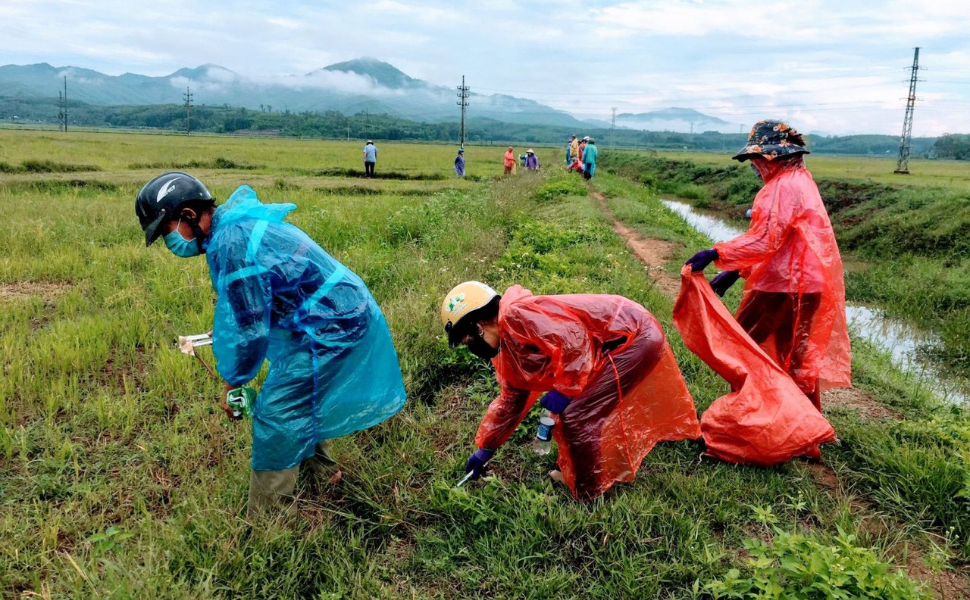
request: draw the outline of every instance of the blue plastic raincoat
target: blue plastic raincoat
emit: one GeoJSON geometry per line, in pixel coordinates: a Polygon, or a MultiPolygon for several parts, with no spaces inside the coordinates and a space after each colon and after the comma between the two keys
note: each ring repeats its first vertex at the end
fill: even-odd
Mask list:
{"type": "Polygon", "coordinates": [[[598,155],[598,150],[595,144],[587,144],[586,148],[583,154],[583,159],[587,171],[589,171],[590,176],[595,176],[596,162],[598,155]]]}
{"type": "Polygon", "coordinates": [[[213,349],[220,375],[231,385],[242,385],[254,378],[267,358],[270,370],[254,405],[252,468],[256,470],[280,470],[294,467],[313,454],[318,441],[347,435],[384,421],[402,409],[406,398],[398,360],[386,321],[363,281],[322,249],[300,229],[282,221],[296,206],[292,204],[261,204],[250,186],[241,186],[215,211],[206,250],[213,287],[218,295],[213,333],[213,349]]]}

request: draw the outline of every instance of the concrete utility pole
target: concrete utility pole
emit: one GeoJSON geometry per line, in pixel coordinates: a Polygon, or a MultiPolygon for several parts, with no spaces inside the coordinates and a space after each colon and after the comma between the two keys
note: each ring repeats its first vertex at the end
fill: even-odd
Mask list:
{"type": "Polygon", "coordinates": [[[64,132],[67,132],[68,128],[68,111],[67,104],[68,100],[67,91],[67,78],[65,74],[64,78],[63,105],[63,112],[64,132]]]}
{"type": "Polygon", "coordinates": [[[190,135],[190,110],[191,110],[193,94],[190,92],[190,88],[188,86],[184,95],[184,104],[186,112],[186,135],[190,135]]]}
{"type": "Polygon", "coordinates": [[[900,174],[909,174],[908,166],[912,133],[913,116],[916,99],[916,85],[918,78],[919,64],[918,66],[919,47],[915,47],[914,60],[911,69],[911,76],[907,104],[900,143],[898,160],[896,169],[893,173],[900,174]]]}
{"type": "Polygon", "coordinates": [[[465,120],[466,108],[468,107],[469,89],[465,84],[465,76],[463,76],[461,86],[457,88],[459,92],[457,95],[459,99],[457,103],[461,108],[460,137],[460,148],[464,148],[465,134],[465,120]]]}
{"type": "Polygon", "coordinates": [[[64,131],[64,125],[65,121],[64,116],[64,111],[63,92],[59,90],[58,107],[58,121],[59,131],[64,131]]]}
{"type": "Polygon", "coordinates": [[[615,135],[615,130],[616,112],[617,108],[612,106],[611,113],[612,111],[611,128],[611,133],[610,146],[611,150],[614,149],[615,135]]]}

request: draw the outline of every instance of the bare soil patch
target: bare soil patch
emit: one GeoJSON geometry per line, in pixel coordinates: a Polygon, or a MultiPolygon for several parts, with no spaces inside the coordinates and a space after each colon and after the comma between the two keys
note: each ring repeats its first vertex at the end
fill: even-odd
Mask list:
{"type": "Polygon", "coordinates": [[[909,577],[920,583],[925,585],[934,598],[941,600],[956,600],[970,598],[970,573],[965,566],[950,570],[936,571],[925,564],[917,549],[910,548],[909,561],[903,566],[909,577]]]}
{"type": "Polygon", "coordinates": [[[36,296],[42,297],[46,299],[62,294],[71,287],[70,284],[60,282],[56,283],[52,282],[16,282],[7,284],[0,284],[0,302],[21,300],[36,296]]]}
{"type": "Polygon", "coordinates": [[[606,203],[604,195],[598,192],[591,192],[592,196],[597,200],[600,206],[613,222],[614,229],[624,240],[628,246],[645,266],[647,274],[667,296],[675,297],[678,293],[680,288],[680,281],[665,271],[664,267],[677,245],[663,240],[642,237],[637,231],[628,227],[614,217],[606,203]]]}
{"type": "Polygon", "coordinates": [[[882,405],[874,397],[859,389],[850,387],[829,390],[822,394],[822,405],[826,408],[843,408],[856,411],[860,416],[866,419],[879,419],[902,420],[902,415],[882,405]]]}

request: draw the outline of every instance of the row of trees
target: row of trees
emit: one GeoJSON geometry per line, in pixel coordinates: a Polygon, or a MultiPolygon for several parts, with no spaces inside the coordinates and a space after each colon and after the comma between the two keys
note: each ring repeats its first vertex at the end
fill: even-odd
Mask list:
{"type": "Polygon", "coordinates": [[[937,139],[934,145],[934,150],[935,156],[939,158],[959,160],[970,160],[970,134],[945,134],[937,139]]]}
{"type": "MultiPolygon", "coordinates": [[[[335,111],[294,113],[288,110],[273,112],[272,107],[262,106],[259,110],[222,106],[201,105],[191,108],[191,130],[218,133],[258,133],[297,137],[338,138],[456,142],[459,136],[458,122],[426,123],[412,121],[384,114],[378,115],[362,113],[350,116],[335,111]]],[[[466,140],[473,143],[564,144],[570,134],[592,135],[603,148],[612,142],[621,147],[679,150],[731,152],[741,147],[746,139],[744,134],[655,132],[621,129],[612,132],[606,129],[578,131],[574,128],[503,123],[499,121],[472,118],[466,126],[466,140]]],[[[69,111],[71,125],[98,127],[146,128],[184,130],[186,115],[184,106],[176,104],[133,106],[100,106],[71,101],[69,111]]],[[[898,151],[898,137],[882,135],[857,135],[832,137],[810,136],[810,147],[814,153],[890,156],[898,151]]],[[[40,123],[57,123],[57,99],[0,98],[0,120],[40,123]]],[[[911,151],[913,156],[968,159],[968,135],[954,135],[941,138],[914,138],[911,151]]]]}

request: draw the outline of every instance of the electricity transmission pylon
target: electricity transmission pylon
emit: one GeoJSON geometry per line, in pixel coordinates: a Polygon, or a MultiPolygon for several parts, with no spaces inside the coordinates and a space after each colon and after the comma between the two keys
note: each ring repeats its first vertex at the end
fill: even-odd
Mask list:
{"type": "Polygon", "coordinates": [[[914,60],[911,69],[911,76],[907,103],[899,149],[899,154],[895,174],[909,174],[908,166],[910,151],[912,132],[913,117],[916,99],[916,85],[918,78],[918,69],[919,47],[916,47],[914,53],[914,60]]]}

